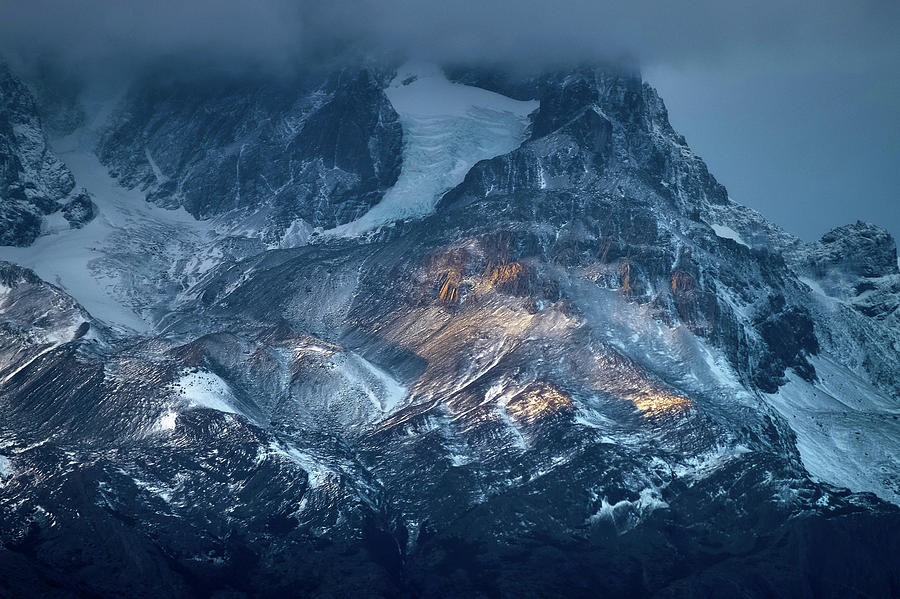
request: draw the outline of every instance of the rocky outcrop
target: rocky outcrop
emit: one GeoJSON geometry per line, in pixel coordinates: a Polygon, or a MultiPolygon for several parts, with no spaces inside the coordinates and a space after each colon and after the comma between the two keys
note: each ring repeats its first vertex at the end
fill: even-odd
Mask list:
{"type": "Polygon", "coordinates": [[[328,228],[351,221],[375,205],[399,176],[402,133],[397,117],[383,90],[391,75],[373,68],[348,68],[329,73],[312,73],[289,80],[247,78],[228,80],[161,83],[158,78],[149,78],[133,87],[120,113],[99,144],[99,156],[124,186],[145,189],[148,200],[166,207],[182,206],[196,218],[205,219],[229,214],[245,221],[255,215],[257,232],[273,241],[298,219],[308,228],[328,228]]]}
{"type": "Polygon", "coordinates": [[[836,228],[825,234],[810,253],[810,265],[814,272],[824,274],[830,268],[838,268],[846,273],[868,278],[872,278],[898,274],[897,247],[895,241],[886,229],[859,220],[857,223],[836,228]]]}
{"type": "Polygon", "coordinates": [[[809,280],[814,281],[818,289],[830,297],[846,302],[863,315],[888,323],[898,323],[900,302],[900,270],[898,266],[896,242],[886,229],[860,221],[856,223],[836,228],[826,234],[817,242],[805,246],[793,256],[796,269],[809,280]]]}
{"type": "Polygon", "coordinates": [[[94,209],[85,190],[76,191],[74,178],[67,168],[52,152],[48,146],[33,97],[25,85],[0,62],[0,245],[28,246],[41,234],[43,217],[61,211],[64,218],[74,227],[81,227],[93,217],[94,209]]]}

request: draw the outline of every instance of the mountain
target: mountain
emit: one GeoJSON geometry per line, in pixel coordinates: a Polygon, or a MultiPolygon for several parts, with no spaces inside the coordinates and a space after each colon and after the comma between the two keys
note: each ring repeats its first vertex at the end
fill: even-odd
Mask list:
{"type": "MultiPolygon", "coordinates": [[[[804,243],[733,200],[669,124],[664,103],[638,73],[598,66],[520,76],[491,69],[409,63],[319,69],[285,80],[256,74],[191,80],[152,73],[52,146],[79,184],[87,187],[98,215],[81,227],[48,231],[0,251],[0,592],[13,596],[117,596],[518,597],[522,596],[795,597],[895,596],[900,586],[897,528],[900,523],[900,281],[895,241],[881,228],[861,223],[836,229],[815,243],[804,243]]],[[[3,163],[21,160],[21,147],[6,145],[3,163]]]]}

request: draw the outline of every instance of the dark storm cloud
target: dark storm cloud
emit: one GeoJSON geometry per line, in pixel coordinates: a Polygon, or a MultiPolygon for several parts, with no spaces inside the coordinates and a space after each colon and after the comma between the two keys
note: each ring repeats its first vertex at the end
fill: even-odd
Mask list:
{"type": "Polygon", "coordinates": [[[341,1],[241,0],[18,0],[0,4],[0,39],[8,54],[25,61],[51,56],[74,68],[96,72],[139,67],[154,60],[191,58],[226,65],[247,65],[282,68],[298,61],[318,59],[339,47],[351,46],[364,53],[406,53],[439,60],[487,60],[528,64],[536,62],[629,58],[644,64],[676,63],[766,48],[769,52],[786,53],[812,48],[822,51],[852,51],[891,42],[900,3],[894,1],[782,0],[745,1],[697,0],[692,2],[580,0],[345,0],[341,1]]]}

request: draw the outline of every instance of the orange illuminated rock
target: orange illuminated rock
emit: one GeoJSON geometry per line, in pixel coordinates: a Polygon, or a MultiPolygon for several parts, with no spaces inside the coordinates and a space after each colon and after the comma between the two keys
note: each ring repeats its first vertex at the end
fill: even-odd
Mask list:
{"type": "Polygon", "coordinates": [[[502,264],[489,268],[488,278],[493,285],[497,286],[502,285],[516,281],[522,273],[523,267],[520,262],[511,262],[502,264]]]}
{"type": "Polygon", "coordinates": [[[655,391],[636,394],[628,398],[645,417],[653,417],[684,412],[688,410],[691,405],[691,401],[687,398],[664,392],[655,391]]]}
{"type": "Polygon", "coordinates": [[[569,395],[550,385],[543,383],[536,383],[528,387],[509,401],[506,405],[506,411],[512,420],[522,423],[532,423],[558,412],[572,408],[572,400],[569,395]]]}
{"type": "Polygon", "coordinates": [[[448,304],[455,304],[459,302],[459,291],[458,287],[462,277],[458,271],[452,271],[444,275],[439,294],[440,300],[448,304]]]}
{"type": "Polygon", "coordinates": [[[672,274],[672,292],[675,293],[681,290],[690,289],[692,281],[690,275],[682,271],[678,271],[672,274]]]}
{"type": "Polygon", "coordinates": [[[623,278],[622,291],[626,294],[630,293],[631,289],[630,280],[630,263],[626,262],[621,266],[621,271],[623,278]]]}

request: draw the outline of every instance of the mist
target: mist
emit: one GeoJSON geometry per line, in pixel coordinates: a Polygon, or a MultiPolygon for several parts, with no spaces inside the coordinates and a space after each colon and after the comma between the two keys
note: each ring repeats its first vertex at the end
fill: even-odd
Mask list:
{"type": "Polygon", "coordinates": [[[329,3],[285,0],[103,1],[34,0],[4,3],[0,9],[0,45],[13,60],[53,59],[87,74],[113,73],[139,68],[159,60],[206,59],[212,64],[280,68],[315,60],[341,47],[369,55],[402,54],[442,62],[493,62],[524,65],[627,59],[645,66],[731,60],[747,53],[763,53],[774,59],[790,60],[791,52],[840,54],[877,51],[887,46],[897,49],[895,27],[900,10],[896,2],[875,0],[858,2],[793,0],[661,2],[642,0],[625,3],[606,1],[568,0],[552,3],[536,0],[386,0],[360,0],[329,3]]]}
{"type": "Polygon", "coordinates": [[[894,0],[794,0],[665,2],[642,0],[627,2],[572,0],[552,2],[533,0],[365,0],[325,2],[279,0],[109,1],[32,0],[0,4],[0,54],[21,72],[40,67],[82,84],[119,83],[152,68],[283,74],[345,57],[377,59],[411,57],[443,63],[488,64],[520,69],[540,69],[593,61],[637,64],[667,100],[673,122],[738,201],[756,208],[789,230],[811,239],[833,226],[861,217],[886,226],[900,236],[900,212],[892,173],[900,157],[900,92],[896,74],[900,69],[900,4],[894,0]]]}

